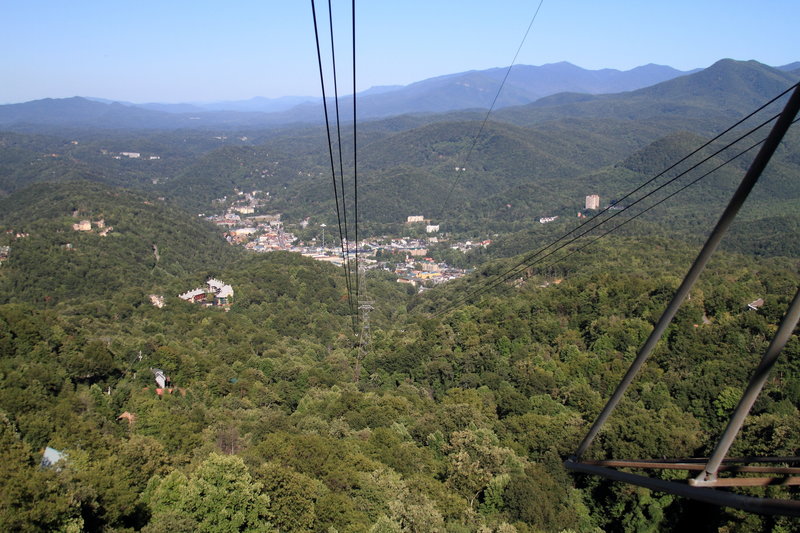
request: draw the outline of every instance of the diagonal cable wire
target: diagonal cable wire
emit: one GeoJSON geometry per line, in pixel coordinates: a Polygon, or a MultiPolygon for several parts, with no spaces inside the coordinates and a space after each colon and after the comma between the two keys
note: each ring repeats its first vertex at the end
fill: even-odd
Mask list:
{"type": "MultiPolygon", "coordinates": [[[[480,127],[473,139],[470,147],[463,161],[461,166],[465,167],[482,133],[493,110],[512,69],[533,25],[540,10],[544,0],[540,1],[523,37],[497,91],[480,127]]],[[[445,212],[449,200],[455,188],[460,180],[460,176],[458,173],[446,195],[438,218],[441,219],[445,212]]]]}
{"type": "Polygon", "coordinates": [[[357,330],[357,290],[353,291],[358,278],[354,281],[350,261],[350,235],[348,229],[348,217],[346,203],[346,191],[344,178],[343,159],[341,125],[337,74],[333,23],[332,2],[328,0],[329,27],[330,35],[331,55],[333,67],[332,72],[333,76],[337,142],[339,167],[340,192],[341,196],[344,237],[342,244],[343,266],[345,271],[346,281],[349,295],[348,300],[350,304],[352,323],[354,334],[357,330]]]}
{"type": "MultiPolygon", "coordinates": [[[[621,198],[620,201],[625,200],[674,168],[711,144],[732,130],[794,89],[799,84],[795,84],[790,87],[741,119],[696,149],[655,176],[621,198]]],[[[507,273],[530,261],[530,260],[567,237],[585,226],[598,220],[598,218],[607,213],[612,208],[609,206],[596,215],[587,220],[575,228],[535,252],[526,256],[519,262],[510,268],[507,273]]],[[[471,293],[446,308],[451,309],[464,302],[473,296],[478,295],[481,290],[479,287],[471,293]]],[[[484,281],[485,284],[493,283],[491,279],[484,281]]],[[[593,226],[589,231],[595,227],[604,223],[605,221],[593,226]]],[[[618,213],[608,218],[614,218],[618,213]]],[[[506,273],[498,275],[503,277],[506,273]]],[[[679,178],[681,174],[672,180],[679,178]]],[[[738,142],[741,138],[733,142],[738,142]]],[[[574,238],[570,243],[575,241],[574,238]]],[[[730,143],[729,146],[734,143],[730,143]]]]}
{"type": "MultiPolygon", "coordinates": [[[[342,241],[343,253],[343,265],[345,270],[346,282],[348,288],[348,292],[352,295],[354,286],[350,266],[350,241],[349,237],[344,176],[341,126],[335,49],[332,6],[331,0],[328,0],[329,28],[330,34],[331,56],[333,67],[332,72],[333,78],[337,144],[338,154],[339,170],[340,190],[342,206],[342,215],[344,232],[344,238],[342,241]]],[[[356,312],[354,299],[350,295],[349,300],[351,308],[351,313],[354,330],[356,327],[356,312]]]]}
{"type": "MultiPolygon", "coordinates": [[[[562,245],[541,257],[540,260],[550,256],[567,245],[571,244],[600,226],[615,218],[634,206],[666,187],[734,145],[749,136],[776,119],[779,114],[768,119],[733,141],[714,152],[708,156],[646,194],[637,199],[627,206],[622,209],[616,211],[607,218],[598,222],[593,226],[587,229],[562,245]]],[[[523,261],[517,266],[530,266],[530,261],[523,261]]],[[[512,267],[509,272],[516,269],[512,267]]],[[[594,216],[592,220],[598,220],[594,216]]]]}
{"type": "Polygon", "coordinates": [[[598,220],[598,215],[589,220],[597,223],[541,256],[545,250],[554,246],[577,230],[587,225],[585,222],[578,227],[550,244],[527,256],[505,271],[484,282],[484,286],[478,288],[464,296],[443,310],[445,312],[464,303],[468,300],[478,296],[506,281],[518,273],[520,268],[527,268],[553,255],[565,247],[575,242],[598,227],[608,222],[675,181],[706,162],[731,146],[775,119],[776,115],[750,131],[679,174],[653,190],[639,198],[624,208],[615,212],[604,220],[598,220]]]}
{"type": "MultiPolygon", "coordinates": [[[[547,268],[585,249],[618,229],[665,202],[680,193],[742,156],[764,143],[767,137],[753,144],[709,171],[681,187],[660,200],[651,205],[602,234],[585,244],[582,248],[578,248],[570,252],[557,260],[542,266],[542,268],[547,268]]],[[[800,121],[800,119],[795,119],[792,124],[800,121]]]]}
{"type": "MultiPolygon", "coordinates": [[[[540,269],[546,269],[551,267],[584,250],[630,222],[660,205],[724,167],[762,144],[766,138],[753,144],[727,160],[688,183],[651,205],[586,243],[582,247],[576,248],[564,255],[541,266],[540,269]]],[[[536,261],[525,268],[533,267],[539,261],[536,261]]],[[[514,276],[509,275],[501,281],[506,281],[514,276]]]]}
{"type": "MultiPolygon", "coordinates": [[[[620,198],[617,203],[619,203],[629,198],[664,175],[692,157],[755,115],[787,94],[797,86],[797,83],[787,89],[718,134],[685,156],[620,198]]],[[[597,222],[599,218],[608,213],[612,206],[608,206],[593,216],[547,245],[524,257],[521,261],[510,269],[513,269],[525,263],[574,233],[580,230],[585,226],[597,222]]],[[[730,143],[735,143],[745,136],[749,135],[752,131],[730,143]]],[[[764,126],[766,122],[755,128],[757,129],[764,126]]],[[[777,115],[770,120],[776,119],[777,115]]],[[[722,149],[726,149],[730,144],[722,149]]],[[[689,171],[684,171],[684,174],[689,171]]],[[[676,177],[681,177],[681,174],[676,177]]]]}
{"type": "MultiPolygon", "coordinates": [[[[350,243],[349,236],[344,177],[342,141],[338,86],[334,37],[333,19],[332,10],[332,1],[328,0],[329,28],[330,33],[331,55],[333,67],[332,72],[333,78],[337,144],[339,168],[340,191],[342,206],[342,213],[344,233],[345,240],[343,242],[346,253],[345,258],[345,269],[347,273],[348,279],[350,279],[349,257],[349,251],[350,243]]],[[[350,286],[352,291],[352,281],[350,281],[350,286]]]]}
{"type": "MultiPolygon", "coordinates": [[[[517,274],[519,267],[528,268],[534,264],[552,255],[566,246],[574,242],[596,228],[612,219],[673,182],[743,139],[775,119],[779,115],[776,115],[734,140],[704,159],[629,205],[591,227],[533,262],[537,256],[583,227],[596,220],[611,208],[606,208],[600,213],[534,253],[527,256],[503,273],[484,282],[484,286],[474,290],[434,315],[439,316],[461,305],[470,299],[480,295],[517,274]]],[[[798,84],[791,87],[754,111],[668,168],[627,194],[622,199],[628,198],[656,179],[710,144],[729,131],[795,88],[798,84]]]]}

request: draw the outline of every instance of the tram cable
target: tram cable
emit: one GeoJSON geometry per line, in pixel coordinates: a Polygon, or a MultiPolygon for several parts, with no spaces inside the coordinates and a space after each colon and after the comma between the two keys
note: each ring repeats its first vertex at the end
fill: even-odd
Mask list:
{"type": "MultiPolygon", "coordinates": [[[[346,271],[349,273],[349,247],[350,245],[349,238],[344,177],[342,141],[337,72],[332,8],[332,0],[328,0],[329,29],[330,35],[331,57],[333,67],[332,72],[334,91],[334,101],[336,124],[336,137],[338,154],[340,190],[342,206],[342,215],[345,239],[343,242],[345,253],[344,263],[346,271]]],[[[352,282],[350,282],[351,286],[352,291],[352,282]]]]}
{"type": "Polygon", "coordinates": [[[355,249],[356,272],[355,279],[355,291],[357,302],[361,295],[362,288],[358,271],[360,266],[358,249],[360,245],[358,227],[359,221],[358,198],[357,147],[357,88],[356,65],[356,11],[355,0],[351,0],[351,4],[352,52],[352,76],[353,98],[353,179],[354,201],[354,227],[355,249]]]}
{"type": "MultiPolygon", "coordinates": [[[[581,247],[570,252],[557,260],[542,266],[542,268],[547,268],[552,266],[583,250],[625,225],[658,206],[722,168],[730,163],[761,145],[765,142],[766,137],[748,147],[711,170],[679,188],[660,200],[644,209],[638,213],[623,221],[621,223],[590,241],[581,247]]],[[[792,124],[797,123],[800,119],[795,119],[792,124]]]]}
{"type": "MultiPolygon", "coordinates": [[[[435,315],[439,316],[461,305],[467,301],[481,295],[518,274],[523,270],[531,267],[577,241],[597,228],[615,218],[684,176],[727,149],[776,119],[778,114],[762,123],[679,174],[633,202],[627,206],[615,212],[603,220],[599,220],[600,216],[608,212],[609,207],[594,217],[533,253],[527,256],[502,273],[494,276],[484,282],[482,286],[469,293],[435,315]],[[578,230],[589,224],[591,222],[597,223],[568,240],[564,240],[578,230]],[[557,247],[545,253],[545,251],[553,246],[557,247]]],[[[633,193],[629,193],[624,198],[628,198],[633,193]]],[[[640,190],[644,185],[635,189],[640,190]]],[[[652,179],[646,183],[652,183],[652,179]]]]}
{"type": "Polygon", "coordinates": [[[350,249],[351,243],[348,228],[348,220],[345,187],[340,112],[334,34],[332,0],[328,0],[328,8],[332,69],[334,89],[334,96],[338,153],[340,190],[342,206],[342,215],[344,231],[344,237],[342,241],[343,267],[345,271],[347,288],[354,333],[358,331],[357,323],[358,317],[356,300],[358,292],[357,288],[358,280],[356,275],[353,282],[353,272],[350,262],[350,249]]]}
{"type": "MultiPolygon", "coordinates": [[[[780,115],[775,115],[736,139],[655,189],[602,221],[597,220],[611,209],[611,205],[578,226],[548,244],[529,254],[504,272],[484,281],[481,286],[439,311],[433,316],[439,316],[456,308],[468,301],[486,292],[515,275],[521,267],[528,268],[534,264],[552,255],[559,250],[579,239],[601,225],[621,214],[626,210],[652,195],[740,141],[776,119],[780,115]],[[593,222],[597,222],[596,224],[536,260],[535,259],[547,250],[593,222]]],[[[627,199],[708,146],[794,89],[800,84],[795,84],[787,89],[729,127],[681,159],[625,195],[620,201],[627,199]]]]}
{"type": "MultiPolygon", "coordinates": [[[[536,10],[532,17],[524,35],[508,68],[506,70],[505,74],[489,108],[478,131],[472,140],[471,145],[459,168],[465,168],[476,145],[484,130],[490,116],[494,108],[513,67],[542,6],[544,0],[540,0],[536,10]]],[[[446,211],[447,205],[452,194],[460,179],[460,174],[457,173],[455,178],[444,199],[438,218],[441,219],[446,211]]]]}
{"type": "MultiPolygon", "coordinates": [[[[532,258],[520,262],[503,274],[499,275],[502,278],[492,283],[486,290],[490,289],[513,276],[519,267],[528,268],[534,264],[554,254],[565,247],[575,242],[595,229],[600,226],[619,216],[629,209],[643,201],[676,181],[735,144],[776,119],[778,115],[776,115],[720,149],[694,165],[633,202],[627,206],[613,213],[607,218],[603,220],[599,220],[594,216],[592,220],[598,222],[596,224],[532,262],[532,258]]],[[[543,248],[545,249],[553,245],[558,242],[558,240],[543,248]]]]}
{"type": "MultiPolygon", "coordinates": [[[[315,0],[311,0],[311,4],[317,54],[322,95],[323,108],[325,119],[328,149],[335,202],[342,259],[345,270],[345,278],[347,290],[347,296],[354,334],[357,330],[357,314],[353,296],[351,277],[351,270],[349,266],[349,254],[347,248],[347,238],[342,220],[342,206],[340,206],[335,163],[329,114],[327,102],[327,94],[325,88],[324,74],[318,24],[316,11],[315,0]]],[[[338,94],[336,95],[336,105],[338,110],[338,94]]],[[[344,191],[342,191],[342,203],[344,203],[344,191]]],[[[337,114],[337,128],[338,126],[338,112],[337,114]]],[[[335,61],[333,67],[335,73],[335,61]]],[[[329,10],[331,5],[329,0],[329,10]]],[[[333,44],[333,35],[331,37],[333,44]]]]}

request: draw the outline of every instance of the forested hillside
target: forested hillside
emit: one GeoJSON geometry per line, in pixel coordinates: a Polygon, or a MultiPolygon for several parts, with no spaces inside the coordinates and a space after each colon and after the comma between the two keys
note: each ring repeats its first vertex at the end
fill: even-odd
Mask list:
{"type": "MultiPolygon", "coordinates": [[[[654,204],[700,175],[681,177],[641,204],[627,194],[790,85],[797,75],[750,62],[723,61],[705,71],[619,96],[561,95],[494,114],[476,138],[485,115],[471,112],[395,117],[359,125],[359,189],[361,235],[428,235],[403,223],[408,215],[422,215],[443,227],[427,253],[474,266],[472,274],[421,292],[378,263],[362,276],[358,300],[343,268],[288,252],[252,253],[230,243],[198,213],[226,212],[230,198],[265,193],[250,213],[281,215],[281,224],[307,230],[299,222],[336,225],[325,133],[310,125],[267,130],[100,131],[71,126],[42,133],[0,132],[0,531],[169,531],[461,532],[799,531],[797,520],[744,513],[565,471],[562,461],[573,452],[663,311],[754,154],[712,143],[642,193],[647,193],[707,156],[699,173],[721,168],[660,206],[654,204]],[[615,224],[643,216],[587,247],[584,239],[478,294],[471,292],[601,211],[584,208],[588,194],[598,194],[615,224]],[[452,247],[457,238],[493,241],[465,254],[452,247]],[[231,291],[198,290],[216,283],[231,291]],[[369,307],[369,336],[362,328],[369,307]]],[[[676,458],[708,455],[800,283],[799,134],[791,129],[713,260],[588,455],[592,458],[676,458]]],[[[800,449],[800,341],[795,333],[729,455],[794,456],[800,449]]],[[[798,487],[737,489],[749,495],[798,499],[798,487]]],[[[685,471],[659,474],[669,479],[686,479],[685,471]]],[[[343,143],[343,160],[350,160],[353,144],[343,143]]]]}
{"type": "MultiPolygon", "coordinates": [[[[4,493],[0,506],[0,522],[8,529],[86,529],[213,530],[231,518],[242,529],[372,531],[526,531],[667,529],[690,523],[701,529],[761,530],[791,522],[714,509],[675,498],[565,474],[560,459],[572,451],[669,298],[692,255],[692,248],[672,240],[651,241],[645,252],[637,239],[614,239],[516,287],[505,286],[478,302],[434,319],[426,312],[452,300],[463,289],[459,283],[412,301],[395,283],[367,278],[375,304],[373,343],[357,376],[344,282],[339,269],[285,253],[241,259],[215,272],[235,287],[237,300],[229,312],[193,305],[168,295],[164,309],[151,305],[135,284],[100,297],[87,294],[48,307],[20,303],[0,305],[0,360],[4,493]],[[44,445],[66,453],[58,469],[38,467],[44,445]],[[175,390],[156,394],[151,367],[165,370],[175,390]],[[231,507],[239,514],[223,519],[231,507]]],[[[595,457],[676,457],[706,454],[800,279],[793,261],[755,261],[744,256],[721,255],[687,303],[650,364],[591,453],[595,457]],[[758,311],[747,310],[747,303],[759,297],[766,302],[758,311]]],[[[797,357],[800,346],[795,337],[732,453],[790,455],[800,446],[797,405],[800,400],[797,357]]]]}
{"type": "Polygon", "coordinates": [[[91,182],[80,181],[60,184],[38,184],[0,200],[0,239],[11,249],[0,273],[0,302],[56,302],[67,299],[107,296],[135,287],[141,290],[177,289],[187,281],[187,274],[203,269],[220,268],[239,255],[205,222],[180,209],[153,198],[91,182]],[[88,228],[74,229],[83,221],[90,223],[88,228]]]}

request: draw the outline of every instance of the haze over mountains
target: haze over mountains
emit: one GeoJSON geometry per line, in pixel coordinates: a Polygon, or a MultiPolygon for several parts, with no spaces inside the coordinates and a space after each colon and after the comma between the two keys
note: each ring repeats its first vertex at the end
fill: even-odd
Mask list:
{"type": "MultiPolygon", "coordinates": [[[[0,126],[28,124],[76,125],[118,128],[172,128],[235,125],[265,126],[297,122],[319,122],[321,114],[320,99],[311,97],[253,98],[249,100],[232,102],[163,104],[159,103],[134,104],[103,99],[74,97],[65,99],[50,99],[0,106],[0,126]]],[[[412,113],[434,113],[465,109],[490,107],[506,72],[506,67],[450,74],[421,81],[405,86],[378,87],[362,92],[359,101],[359,118],[367,119],[412,113]]],[[[515,65],[512,69],[494,108],[499,108],[530,103],[549,95],[564,92],[599,94],[634,90],[687,74],[670,67],[650,64],[625,71],[611,69],[587,70],[565,62],[538,66],[515,65]]],[[[340,102],[342,116],[352,115],[352,104],[345,98],[340,102]]]]}
{"type": "MultiPolygon", "coordinates": [[[[260,128],[305,123],[321,123],[322,107],[318,98],[288,96],[274,99],[256,97],[246,101],[170,104],[154,103],[136,104],[96,98],[77,97],[58,99],[46,99],[0,106],[0,128],[30,131],[43,127],[82,127],[122,129],[243,128],[260,128]]],[[[611,69],[587,70],[565,62],[538,66],[517,65],[513,67],[495,104],[495,110],[532,103],[560,94],[598,95],[633,91],[692,74],[700,70],[684,72],[665,66],[651,64],[624,71],[611,69]]],[[[361,93],[358,103],[359,120],[368,120],[408,114],[433,113],[490,108],[506,72],[506,67],[479,71],[471,71],[435,77],[405,86],[376,87],[361,93]]],[[[340,114],[346,122],[352,115],[352,101],[345,97],[340,100],[340,114]]],[[[797,77],[800,64],[793,63],[774,69],[797,77]]],[[[552,100],[541,103],[551,107],[552,100]]]]}
{"type": "MultiPolygon", "coordinates": [[[[526,228],[540,216],[571,215],[581,207],[580,199],[592,191],[607,199],[617,198],[668,163],[679,159],[701,142],[797,82],[800,72],[791,68],[777,69],[752,61],[723,60],[699,72],[675,77],[641,89],[611,94],[557,93],[524,105],[496,109],[479,138],[475,139],[486,111],[474,108],[437,113],[419,113],[365,121],[359,126],[359,171],[366,173],[360,184],[363,220],[375,231],[395,231],[409,213],[422,213],[441,222],[448,231],[506,232],[526,228]],[[467,168],[455,177],[454,168],[467,168]],[[441,202],[452,193],[446,206],[441,202]]],[[[167,113],[76,98],[35,102],[0,108],[0,115],[11,121],[2,128],[22,132],[46,131],[53,136],[4,134],[0,138],[0,191],[7,194],[37,182],[82,179],[143,190],[170,199],[194,212],[206,212],[212,201],[242,189],[272,191],[271,209],[293,219],[334,212],[329,187],[321,186],[330,170],[323,129],[312,123],[257,129],[270,114],[210,112],[219,122],[207,132],[211,119],[192,120],[192,115],[167,113]],[[122,152],[142,153],[141,159],[111,157],[122,152]],[[134,124],[123,131],[122,123],[134,124]]],[[[798,165],[791,152],[776,157],[773,180],[755,194],[757,204],[771,206],[771,213],[792,216],[798,193],[789,185],[798,165]]],[[[726,178],[680,204],[681,215],[701,216],[710,198],[717,200],[738,169],[722,171],[726,178]]],[[[426,84],[452,87],[447,76],[372,96],[393,98],[426,84]]],[[[285,119],[306,111],[297,109],[276,115],[285,119]]],[[[563,64],[547,66],[575,73],[575,67],[563,64]]],[[[642,72],[670,73],[656,67],[642,72]]],[[[485,79],[499,72],[480,73],[485,79]]],[[[754,221],[767,212],[753,214],[754,221]]],[[[523,83],[519,77],[510,86],[523,83]]]]}

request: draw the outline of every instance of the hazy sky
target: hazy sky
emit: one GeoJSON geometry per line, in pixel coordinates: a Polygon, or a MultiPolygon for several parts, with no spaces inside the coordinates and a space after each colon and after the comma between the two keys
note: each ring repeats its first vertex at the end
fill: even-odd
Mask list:
{"type": "MultiPolygon", "coordinates": [[[[0,105],[48,97],[90,96],[137,102],[190,102],[246,99],[255,96],[320,95],[320,88],[310,0],[230,0],[226,2],[197,0],[105,0],[0,0],[0,105]]],[[[625,70],[648,63],[666,64],[682,70],[708,66],[720,58],[753,59],[776,66],[800,60],[800,40],[795,26],[800,18],[800,0],[675,0],[660,2],[637,0],[545,0],[516,64],[536,65],[566,60],[587,69],[612,68],[625,70]]],[[[509,65],[540,0],[360,0],[357,4],[357,75],[359,91],[378,85],[406,84],[442,74],[509,65]]],[[[343,94],[352,92],[350,64],[350,2],[333,0],[339,83],[343,94]]],[[[317,0],[318,22],[327,29],[327,0],[317,0]]]]}

